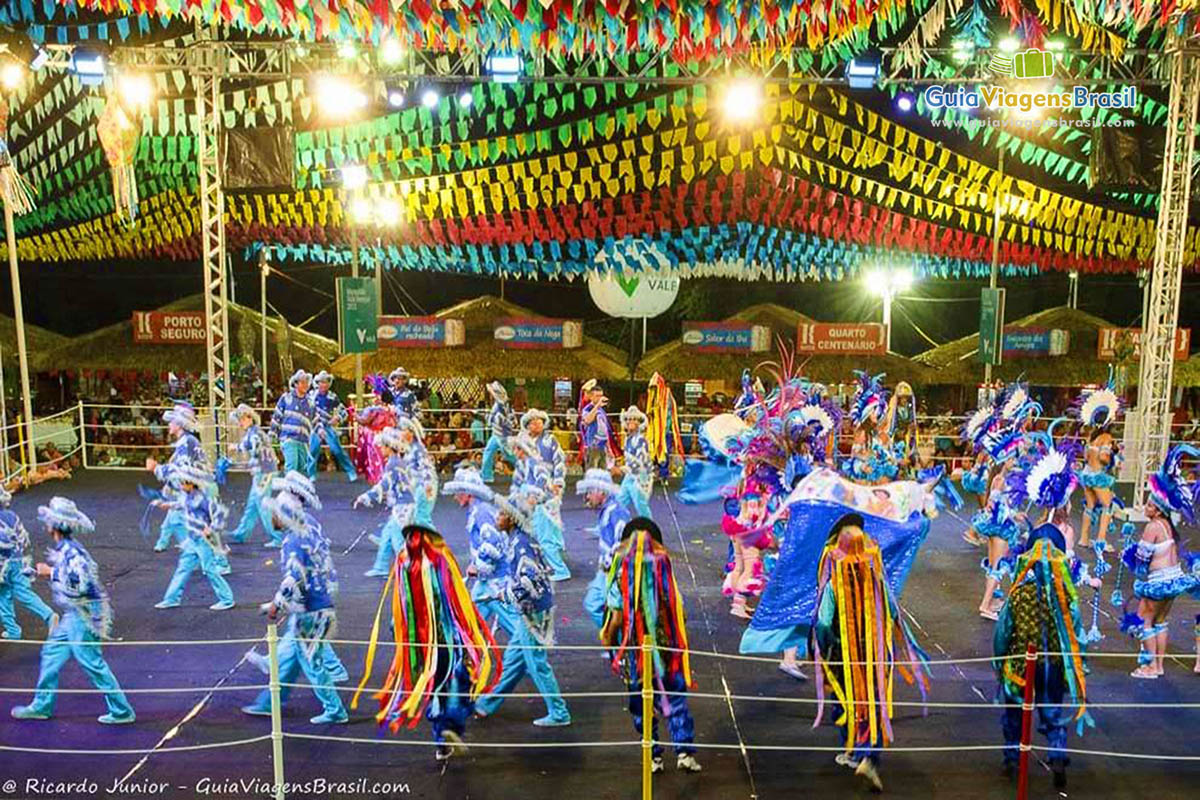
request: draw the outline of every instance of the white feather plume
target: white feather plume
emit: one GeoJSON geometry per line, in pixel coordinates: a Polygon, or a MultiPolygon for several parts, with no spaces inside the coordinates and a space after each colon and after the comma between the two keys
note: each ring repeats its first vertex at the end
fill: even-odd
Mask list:
{"type": "Polygon", "coordinates": [[[1068,466],[1065,455],[1056,449],[1052,449],[1031,468],[1026,478],[1026,494],[1035,503],[1041,499],[1041,488],[1045,482],[1055,475],[1065,470],[1068,466]]]}
{"type": "Polygon", "coordinates": [[[1116,411],[1119,406],[1119,397],[1110,389],[1106,387],[1094,390],[1087,395],[1080,409],[1080,419],[1087,425],[1105,426],[1112,422],[1116,415],[1116,411]],[[1097,415],[1101,415],[1101,419],[1096,419],[1097,415]]]}
{"type": "Polygon", "coordinates": [[[801,419],[806,426],[812,427],[816,426],[818,435],[825,433],[833,429],[834,423],[832,418],[825,409],[818,405],[806,405],[800,411],[800,415],[801,419]]]}

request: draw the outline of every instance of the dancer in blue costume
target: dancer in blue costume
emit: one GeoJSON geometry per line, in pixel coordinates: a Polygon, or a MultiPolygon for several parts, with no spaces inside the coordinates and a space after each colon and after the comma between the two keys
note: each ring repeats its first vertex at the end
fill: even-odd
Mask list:
{"type": "MultiPolygon", "coordinates": [[[[986,508],[991,481],[991,473],[993,466],[985,444],[986,438],[1000,422],[999,411],[992,402],[979,407],[967,420],[962,429],[961,437],[964,444],[974,456],[973,465],[961,475],[961,484],[964,491],[976,498],[979,512],[986,508]]],[[[984,545],[987,541],[970,525],[963,534],[964,540],[973,545],[984,545]]]]}
{"type": "Polygon", "coordinates": [[[620,419],[625,436],[623,445],[624,457],[623,469],[625,474],[620,486],[621,502],[635,510],[638,516],[652,518],[649,500],[653,490],[654,469],[645,432],[648,417],[635,405],[627,408],[621,412],[620,419]]]}
{"type": "Polygon", "coordinates": [[[309,444],[309,477],[314,479],[322,445],[328,445],[331,455],[337,464],[346,474],[350,483],[357,481],[357,473],[349,457],[340,444],[338,427],[344,424],[347,419],[347,410],[337,394],[330,389],[334,378],[329,372],[322,370],[313,379],[314,388],[310,394],[316,416],[309,444]]]}
{"type": "Polygon", "coordinates": [[[1138,600],[1137,613],[1141,626],[1133,628],[1141,642],[1138,666],[1131,674],[1135,678],[1156,679],[1164,674],[1164,662],[1169,636],[1168,616],[1175,598],[1188,593],[1200,600],[1200,559],[1183,553],[1175,520],[1176,515],[1193,526],[1196,522],[1195,504],[1200,485],[1187,480],[1182,463],[1183,457],[1200,458],[1200,451],[1188,444],[1172,446],[1159,469],[1147,479],[1147,493],[1150,501],[1145,508],[1147,521],[1140,538],[1125,549],[1121,556],[1134,576],[1133,593],[1138,600]]]}
{"type": "Polygon", "coordinates": [[[40,671],[35,696],[31,704],[12,708],[11,715],[17,719],[51,719],[58,696],[59,675],[63,666],[73,657],[88,676],[94,687],[103,691],[108,712],[98,718],[101,724],[127,724],[135,721],[135,712],[103,657],[100,642],[111,635],[113,619],[110,601],[99,576],[97,564],[75,537],[94,533],[94,523],[67,498],[53,497],[47,505],[38,507],[38,517],[54,540],[54,546],[47,554],[47,563],[38,563],[35,575],[50,578],[52,596],[62,618],[54,625],[41,649],[40,671]]]}
{"type": "Polygon", "coordinates": [[[398,416],[396,426],[404,445],[399,454],[412,496],[414,505],[412,523],[423,527],[434,528],[433,513],[438,493],[438,479],[436,466],[423,441],[424,430],[414,417],[398,416]]]}
{"type": "Polygon", "coordinates": [[[20,603],[45,623],[48,631],[52,631],[58,622],[58,615],[33,591],[31,578],[35,573],[28,551],[31,546],[31,540],[18,515],[9,508],[12,498],[7,489],[0,485],[0,560],[0,624],[3,628],[0,637],[7,639],[21,639],[22,629],[15,614],[15,604],[20,603]]]}
{"type": "Polygon", "coordinates": [[[242,403],[230,415],[230,419],[241,427],[243,433],[240,442],[232,446],[236,454],[250,467],[251,483],[244,511],[238,526],[230,535],[230,542],[245,543],[260,521],[267,537],[264,547],[272,548],[280,546],[282,542],[281,533],[274,528],[271,513],[261,504],[268,491],[270,483],[278,468],[278,461],[268,436],[260,428],[260,416],[249,405],[242,403]]]}
{"type": "Polygon", "coordinates": [[[485,483],[493,483],[495,464],[498,457],[506,461],[515,469],[517,460],[508,446],[508,441],[515,433],[514,413],[505,387],[497,381],[493,381],[486,386],[493,403],[487,417],[487,425],[490,432],[482,457],[481,473],[485,483]]]}
{"type": "MultiPolygon", "coordinates": [[[[259,607],[273,623],[282,614],[287,614],[287,627],[278,645],[280,692],[279,703],[285,703],[300,673],[304,674],[322,706],[322,713],[310,719],[312,725],[348,723],[348,715],[334,685],[337,679],[349,679],[327,640],[334,636],[337,623],[335,605],[338,583],[327,540],[308,510],[320,510],[320,503],[311,480],[298,472],[290,472],[281,479],[273,480],[271,487],[275,494],[264,501],[275,523],[284,533],[280,564],[282,579],[272,600],[259,607]]],[[[263,690],[252,704],[241,708],[245,714],[269,717],[271,711],[270,690],[263,690]]]]}
{"type": "MultiPolygon", "coordinates": [[[[161,465],[152,457],[146,459],[146,467],[163,485],[163,493],[169,500],[172,492],[171,480],[177,465],[184,461],[209,467],[209,460],[198,439],[199,425],[194,407],[188,403],[177,403],[174,407],[164,413],[163,418],[168,427],[168,435],[173,439],[172,452],[167,462],[161,465]]],[[[172,508],[166,515],[160,529],[160,534],[154,548],[155,553],[165,551],[172,541],[180,545],[187,541],[188,535],[181,511],[172,508]]]]}
{"type": "MultiPolygon", "coordinates": [[[[546,429],[549,418],[545,411],[530,408],[520,419],[521,434],[516,439],[527,454],[532,444],[533,459],[527,456],[526,465],[522,470],[521,483],[534,482],[545,494],[545,498],[534,511],[532,517],[533,532],[551,569],[551,581],[562,581],[571,578],[571,573],[564,559],[565,545],[561,506],[566,477],[566,459],[564,451],[553,433],[546,429]]],[[[514,475],[514,484],[518,483],[514,475]]]]}
{"type": "Polygon", "coordinates": [[[388,375],[388,381],[391,388],[393,400],[393,408],[398,418],[407,418],[416,420],[420,418],[421,408],[416,394],[409,384],[410,376],[407,370],[402,367],[397,367],[388,375]]]}
{"type": "Polygon", "coordinates": [[[882,383],[883,374],[872,376],[864,371],[856,370],[855,375],[858,382],[850,413],[855,429],[850,458],[842,463],[842,472],[852,479],[865,484],[883,483],[896,478],[898,471],[890,443],[883,426],[888,406],[888,394],[882,383]]]}
{"type": "Polygon", "coordinates": [[[496,525],[497,509],[492,503],[493,493],[478,470],[468,464],[457,468],[453,478],[442,487],[442,495],[452,495],[460,507],[467,509],[466,527],[471,554],[471,562],[467,569],[467,577],[473,579],[470,589],[470,596],[480,615],[494,631],[497,623],[512,637],[513,631],[511,615],[503,613],[503,590],[506,579],[506,538],[496,525]]]}
{"type": "Polygon", "coordinates": [[[1097,540],[1104,543],[1106,551],[1114,550],[1107,541],[1115,497],[1114,490],[1121,461],[1120,443],[1111,434],[1110,427],[1118,420],[1122,406],[1121,398],[1116,394],[1114,373],[1110,365],[1109,379],[1104,386],[1086,391],[1076,400],[1073,409],[1080,422],[1082,436],[1086,437],[1087,445],[1084,455],[1085,466],[1078,475],[1085,494],[1085,504],[1079,543],[1084,546],[1089,546],[1093,530],[1097,540]]]}
{"type": "Polygon", "coordinates": [[[993,636],[994,665],[999,681],[998,699],[1003,702],[1002,729],[1006,747],[1003,756],[1006,774],[1016,775],[1022,731],[1022,705],[1024,701],[1026,652],[1030,646],[1042,653],[1064,653],[1064,657],[1038,658],[1035,670],[1035,693],[1040,730],[1048,739],[1047,755],[1056,789],[1066,788],[1066,745],[1072,707],[1078,707],[1074,715],[1081,727],[1092,722],[1087,713],[1083,632],[1078,598],[1070,573],[1065,541],[1057,526],[1045,523],[1031,533],[1027,552],[1018,559],[1013,584],[998,619],[993,636]]]}
{"type": "Polygon", "coordinates": [[[317,417],[317,412],[309,391],[311,376],[302,369],[295,372],[289,379],[289,389],[279,399],[271,418],[270,429],[272,434],[279,443],[283,455],[285,472],[295,470],[308,474],[310,470],[310,442],[317,417]]]}
{"type": "Polygon", "coordinates": [[[583,600],[583,608],[598,628],[602,625],[605,614],[608,574],[614,553],[621,540],[623,531],[631,516],[621,497],[621,488],[617,486],[607,470],[594,468],[588,470],[575,486],[577,494],[584,496],[587,506],[598,511],[598,546],[599,550],[596,573],[586,589],[583,600]]]}
{"type": "Polygon", "coordinates": [[[494,501],[498,509],[497,526],[506,536],[501,612],[509,618],[502,626],[512,631],[502,659],[502,672],[499,680],[491,691],[476,702],[476,714],[482,718],[495,714],[507,694],[513,692],[527,673],[546,704],[548,714],[532,722],[537,727],[557,727],[570,725],[571,717],[548,658],[548,649],[554,645],[554,590],[548,567],[534,538],[528,533],[530,525],[529,513],[539,503],[544,501],[543,492],[533,485],[524,484],[507,497],[495,496],[494,501]]]}
{"type": "Polygon", "coordinates": [[[1002,586],[1011,569],[1011,561],[1006,559],[1010,550],[1016,546],[1021,529],[1017,518],[1018,510],[1012,507],[1008,499],[1007,488],[1007,476],[1014,463],[1015,449],[1006,447],[1005,442],[1010,440],[1003,436],[991,436],[988,445],[991,460],[998,465],[998,470],[993,476],[985,507],[972,517],[971,528],[986,540],[987,552],[980,565],[985,577],[985,585],[978,612],[981,617],[995,621],[1004,597],[1002,586]]]}
{"type": "Polygon", "coordinates": [[[201,570],[213,589],[216,600],[209,608],[218,612],[234,608],[233,593],[222,572],[219,554],[223,555],[224,549],[220,535],[225,525],[228,509],[206,491],[213,479],[202,465],[183,462],[176,466],[172,480],[176,482],[180,495],[171,500],[158,501],[163,507],[180,511],[183,516],[189,539],[182,545],[176,569],[162,600],[153,607],[160,609],[179,608],[183,592],[192,573],[197,569],[201,570]]]}
{"type": "Polygon", "coordinates": [[[619,451],[616,445],[616,438],[606,411],[608,399],[595,379],[591,379],[582,384],[579,402],[579,428],[581,461],[584,469],[597,468],[611,468],[615,457],[619,451]]]}
{"type": "Polygon", "coordinates": [[[385,461],[380,481],[354,499],[353,508],[383,504],[389,508],[389,515],[378,536],[377,554],[372,567],[364,573],[364,577],[387,577],[392,562],[404,546],[403,531],[412,521],[416,509],[410,480],[400,455],[408,448],[400,432],[394,428],[386,428],[375,435],[374,441],[385,461]]]}
{"type": "Polygon", "coordinates": [[[906,382],[901,381],[897,383],[890,399],[882,426],[891,444],[892,454],[892,461],[896,466],[897,472],[891,478],[908,479],[914,478],[920,469],[930,465],[921,463],[917,422],[917,403],[912,387],[906,382]]]}

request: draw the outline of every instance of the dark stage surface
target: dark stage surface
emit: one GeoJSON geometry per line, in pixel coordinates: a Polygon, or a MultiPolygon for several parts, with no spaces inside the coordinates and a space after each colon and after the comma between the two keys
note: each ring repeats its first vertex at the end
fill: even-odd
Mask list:
{"type": "MultiPolygon", "coordinates": [[[[377,744],[286,739],[284,747],[287,782],[325,781],[339,786],[292,793],[292,797],[633,798],[640,792],[639,746],[586,747],[582,744],[636,740],[622,697],[568,698],[574,724],[567,728],[539,729],[529,723],[545,711],[538,698],[510,698],[493,718],[468,724],[467,742],[522,743],[520,748],[476,747],[441,773],[428,746],[405,746],[379,734],[368,697],[348,725],[318,729],[307,722],[320,708],[309,690],[297,689],[284,711],[285,732],[370,739],[377,744]],[[541,743],[579,743],[569,747],[529,747],[541,743]],[[382,782],[399,786],[389,794],[376,790],[382,782]]],[[[96,694],[63,694],[54,721],[11,721],[7,707],[28,701],[33,692],[3,693],[0,744],[9,747],[136,750],[204,745],[268,735],[270,719],[245,717],[239,710],[256,692],[237,688],[266,682],[242,657],[248,644],[107,646],[105,655],[125,689],[189,687],[188,693],[131,694],[139,719],[134,725],[109,729],[94,722],[104,705],[96,694]],[[215,686],[211,699],[196,712],[193,707],[215,686]]],[[[256,606],[271,597],[278,582],[277,554],[256,541],[233,547],[231,584],[239,607],[229,612],[210,612],[211,592],[200,574],[193,576],[180,609],[155,611],[174,565],[175,553],[154,554],[137,529],[142,507],[134,486],[153,481],[146,473],[90,472],[17,495],[14,506],[35,538],[35,556],[48,544],[34,511],[53,494],[66,494],[95,519],[100,530],[86,541],[114,598],[117,636],[131,640],[200,640],[263,636],[265,623],[256,606]]],[[[113,797],[110,787],[125,775],[128,795],[170,798],[264,796],[236,780],[272,781],[269,740],[235,747],[155,754],[58,755],[3,752],[0,762],[0,797],[113,797]],[[91,780],[96,787],[55,787],[52,782],[91,780]]],[[[960,541],[961,523],[945,515],[936,521],[902,598],[922,644],[933,659],[990,656],[991,625],[974,614],[982,587],[981,552],[960,541]]],[[[834,764],[833,753],[720,750],[700,750],[701,775],[678,774],[668,751],[667,772],[655,778],[656,798],[840,797],[866,795],[851,772],[834,764]]],[[[717,525],[718,506],[675,507],[678,529],[661,493],[653,503],[689,604],[692,648],[735,654],[743,622],[731,616],[719,592],[726,542],[717,525]]],[[[384,520],[384,510],[350,511],[351,498],[364,486],[327,472],[318,479],[325,508],[319,515],[332,542],[341,580],[339,639],[367,639],[383,581],[361,577],[375,551],[364,534],[384,520]]],[[[1054,792],[1045,764],[1033,765],[1030,797],[1195,798],[1200,763],[1075,755],[1065,793],[1054,792]]],[[[830,724],[814,731],[815,705],[716,698],[692,698],[699,743],[831,747],[840,744],[830,724]]],[[[902,798],[1013,798],[1016,787],[1000,774],[998,751],[888,752],[881,763],[887,796],[902,798]]],[[[1172,651],[1188,656],[1168,661],[1165,679],[1141,682],[1128,677],[1133,659],[1092,659],[1088,699],[1094,703],[1200,703],[1200,676],[1191,673],[1192,623],[1196,603],[1180,600],[1171,624],[1172,651]]],[[[1097,727],[1069,746],[1098,751],[1198,756],[1195,734],[1200,708],[1094,708],[1097,727]]],[[[982,704],[973,708],[897,708],[896,747],[1000,746],[999,710],[982,704]]],[[[580,603],[594,564],[596,544],[583,530],[595,516],[571,493],[563,506],[573,580],[557,585],[557,627],[561,644],[595,644],[595,632],[580,603]]],[[[795,682],[769,663],[694,657],[693,668],[700,693],[814,699],[813,684],[795,682]]],[[[987,662],[934,666],[930,702],[988,703],[996,685],[987,662]]],[[[564,692],[616,692],[623,688],[594,651],[557,651],[550,657],[564,692]]],[[[0,643],[0,686],[32,688],[37,676],[38,646],[0,643]]],[[[468,557],[461,511],[450,498],[440,498],[435,517],[465,568],[468,557]]],[[[1098,651],[1133,651],[1110,615],[1098,651]]],[[[338,646],[355,685],[360,677],[365,647],[338,646]]],[[[222,494],[239,516],[247,479],[236,475],[222,494]]],[[[76,664],[63,669],[63,688],[89,687],[76,664]]],[[[42,637],[41,625],[19,610],[28,638],[42,637]]],[[[427,742],[430,729],[424,724],[400,736],[427,742]]],[[[372,685],[380,683],[390,651],[379,656],[372,685]]],[[[904,685],[896,699],[919,700],[917,692],[904,685]]],[[[528,681],[518,691],[535,692],[528,681]]]]}

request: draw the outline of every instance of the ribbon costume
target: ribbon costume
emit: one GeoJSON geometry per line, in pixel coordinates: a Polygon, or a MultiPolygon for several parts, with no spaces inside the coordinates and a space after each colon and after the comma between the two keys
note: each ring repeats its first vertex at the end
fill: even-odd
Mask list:
{"type": "Polygon", "coordinates": [[[323,370],[313,378],[314,389],[309,393],[315,412],[315,420],[309,442],[309,477],[314,479],[323,442],[328,446],[332,457],[340,468],[344,471],[351,483],[357,481],[357,472],[349,457],[343,449],[339,440],[338,426],[343,425],[348,417],[346,408],[336,393],[330,389],[334,376],[323,370]]]}
{"type": "Polygon", "coordinates": [[[636,730],[640,736],[647,721],[642,716],[642,680],[647,671],[653,683],[655,716],[650,721],[653,740],[652,773],[663,772],[663,748],[658,743],[658,714],[665,718],[676,755],[677,770],[699,773],[701,766],[695,757],[693,718],[688,707],[687,693],[694,685],[690,667],[689,650],[684,603],[661,532],[652,520],[638,517],[625,525],[620,542],[614,553],[608,579],[605,614],[599,640],[610,649],[612,670],[623,678],[629,693],[628,707],[636,730]],[[647,637],[653,644],[649,665],[645,664],[641,644],[647,637]]]}
{"type": "Polygon", "coordinates": [[[243,402],[230,415],[231,421],[241,426],[243,433],[239,443],[235,446],[237,455],[250,467],[251,483],[244,511],[238,526],[230,535],[230,542],[244,543],[253,532],[259,521],[268,537],[265,547],[278,547],[282,542],[282,536],[274,527],[271,513],[263,504],[271,482],[278,469],[278,460],[268,437],[259,426],[260,422],[259,414],[243,402]]]}
{"type": "Polygon", "coordinates": [[[45,623],[49,632],[55,627],[57,614],[33,591],[31,577],[35,574],[28,552],[31,546],[31,540],[18,515],[9,508],[12,498],[7,489],[0,485],[0,622],[4,639],[21,639],[22,630],[15,613],[15,603],[20,603],[45,623]]]}
{"type": "Polygon", "coordinates": [[[598,556],[596,573],[586,589],[583,600],[584,610],[598,628],[602,627],[605,614],[608,577],[614,554],[621,541],[624,529],[632,517],[622,500],[621,490],[615,483],[607,469],[592,468],[576,484],[576,493],[584,496],[588,506],[598,510],[598,556]]]}
{"type": "Polygon", "coordinates": [[[46,553],[49,564],[38,564],[37,574],[49,577],[54,604],[62,615],[49,633],[41,649],[40,671],[35,696],[30,704],[13,708],[10,715],[17,719],[48,719],[53,716],[58,696],[59,675],[63,666],[74,657],[95,688],[103,691],[108,712],[98,718],[101,724],[127,724],[135,721],[135,712],[103,657],[100,642],[111,635],[113,620],[111,604],[100,578],[97,563],[74,537],[95,532],[94,523],[67,498],[53,497],[47,505],[38,507],[38,516],[54,539],[54,547],[46,553]]]}
{"type": "Polygon", "coordinates": [[[310,375],[302,369],[295,372],[289,379],[289,389],[278,399],[270,424],[271,433],[279,443],[283,456],[285,472],[298,471],[307,474],[311,472],[310,442],[317,417],[317,412],[309,393],[310,375]]]}
{"type": "Polygon", "coordinates": [[[516,425],[512,408],[505,387],[497,381],[492,381],[486,388],[493,402],[487,416],[486,424],[490,433],[482,456],[481,473],[484,481],[490,484],[494,479],[494,471],[497,458],[504,458],[515,470],[516,458],[506,442],[515,434],[516,425]]]}
{"type": "Polygon", "coordinates": [[[441,762],[465,751],[462,741],[466,722],[478,698],[496,683],[499,659],[492,633],[475,608],[454,555],[442,537],[431,529],[411,524],[402,531],[403,547],[390,567],[370,635],[363,678],[350,704],[354,710],[365,686],[371,680],[383,612],[387,605],[395,644],[394,655],[380,691],[373,695],[380,707],[375,720],[393,734],[403,727],[414,728],[424,716],[432,724],[436,759],[441,762]]]}

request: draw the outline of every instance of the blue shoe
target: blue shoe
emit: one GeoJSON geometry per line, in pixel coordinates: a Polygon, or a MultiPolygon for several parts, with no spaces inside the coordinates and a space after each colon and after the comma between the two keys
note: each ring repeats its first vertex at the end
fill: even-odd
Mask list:
{"type": "Polygon", "coordinates": [[[172,602],[165,600],[155,604],[153,608],[160,609],[167,609],[176,608],[182,605],[178,602],[172,602]]]}
{"type": "Polygon", "coordinates": [[[310,724],[316,725],[333,724],[346,724],[348,721],[348,715],[344,708],[335,713],[325,712],[310,719],[310,724]]]}
{"type": "Polygon", "coordinates": [[[352,473],[348,475],[348,482],[353,483],[357,482],[358,478],[357,474],[352,473]]]}
{"type": "Polygon", "coordinates": [[[533,725],[539,727],[559,727],[568,726],[572,723],[569,715],[565,717],[556,717],[552,715],[533,720],[533,725]]]}
{"type": "Polygon", "coordinates": [[[12,708],[10,713],[12,717],[16,719],[35,720],[47,720],[51,718],[50,714],[38,711],[31,706],[17,706],[12,708]]]}
{"type": "Polygon", "coordinates": [[[343,683],[348,681],[350,676],[344,666],[339,670],[330,673],[330,677],[333,683],[343,683]]]}
{"type": "Polygon", "coordinates": [[[117,716],[111,713],[107,713],[99,717],[97,721],[102,724],[111,725],[116,725],[129,724],[135,722],[136,718],[135,713],[131,710],[127,715],[121,716],[117,716]]]}
{"type": "Polygon", "coordinates": [[[263,548],[268,549],[277,549],[282,546],[282,542],[271,541],[263,542],[263,548]]]}
{"type": "Polygon", "coordinates": [[[550,580],[553,582],[559,582],[571,579],[571,573],[567,572],[563,573],[555,573],[550,576],[550,580]]]}
{"type": "Polygon", "coordinates": [[[209,606],[209,610],[220,611],[231,609],[236,605],[233,601],[220,601],[209,606]]]}
{"type": "Polygon", "coordinates": [[[268,706],[266,708],[252,704],[253,705],[242,706],[241,711],[247,715],[260,716],[271,716],[271,710],[268,706]]]}
{"type": "Polygon", "coordinates": [[[362,574],[366,577],[386,577],[388,573],[385,571],[372,568],[362,574]]]}

